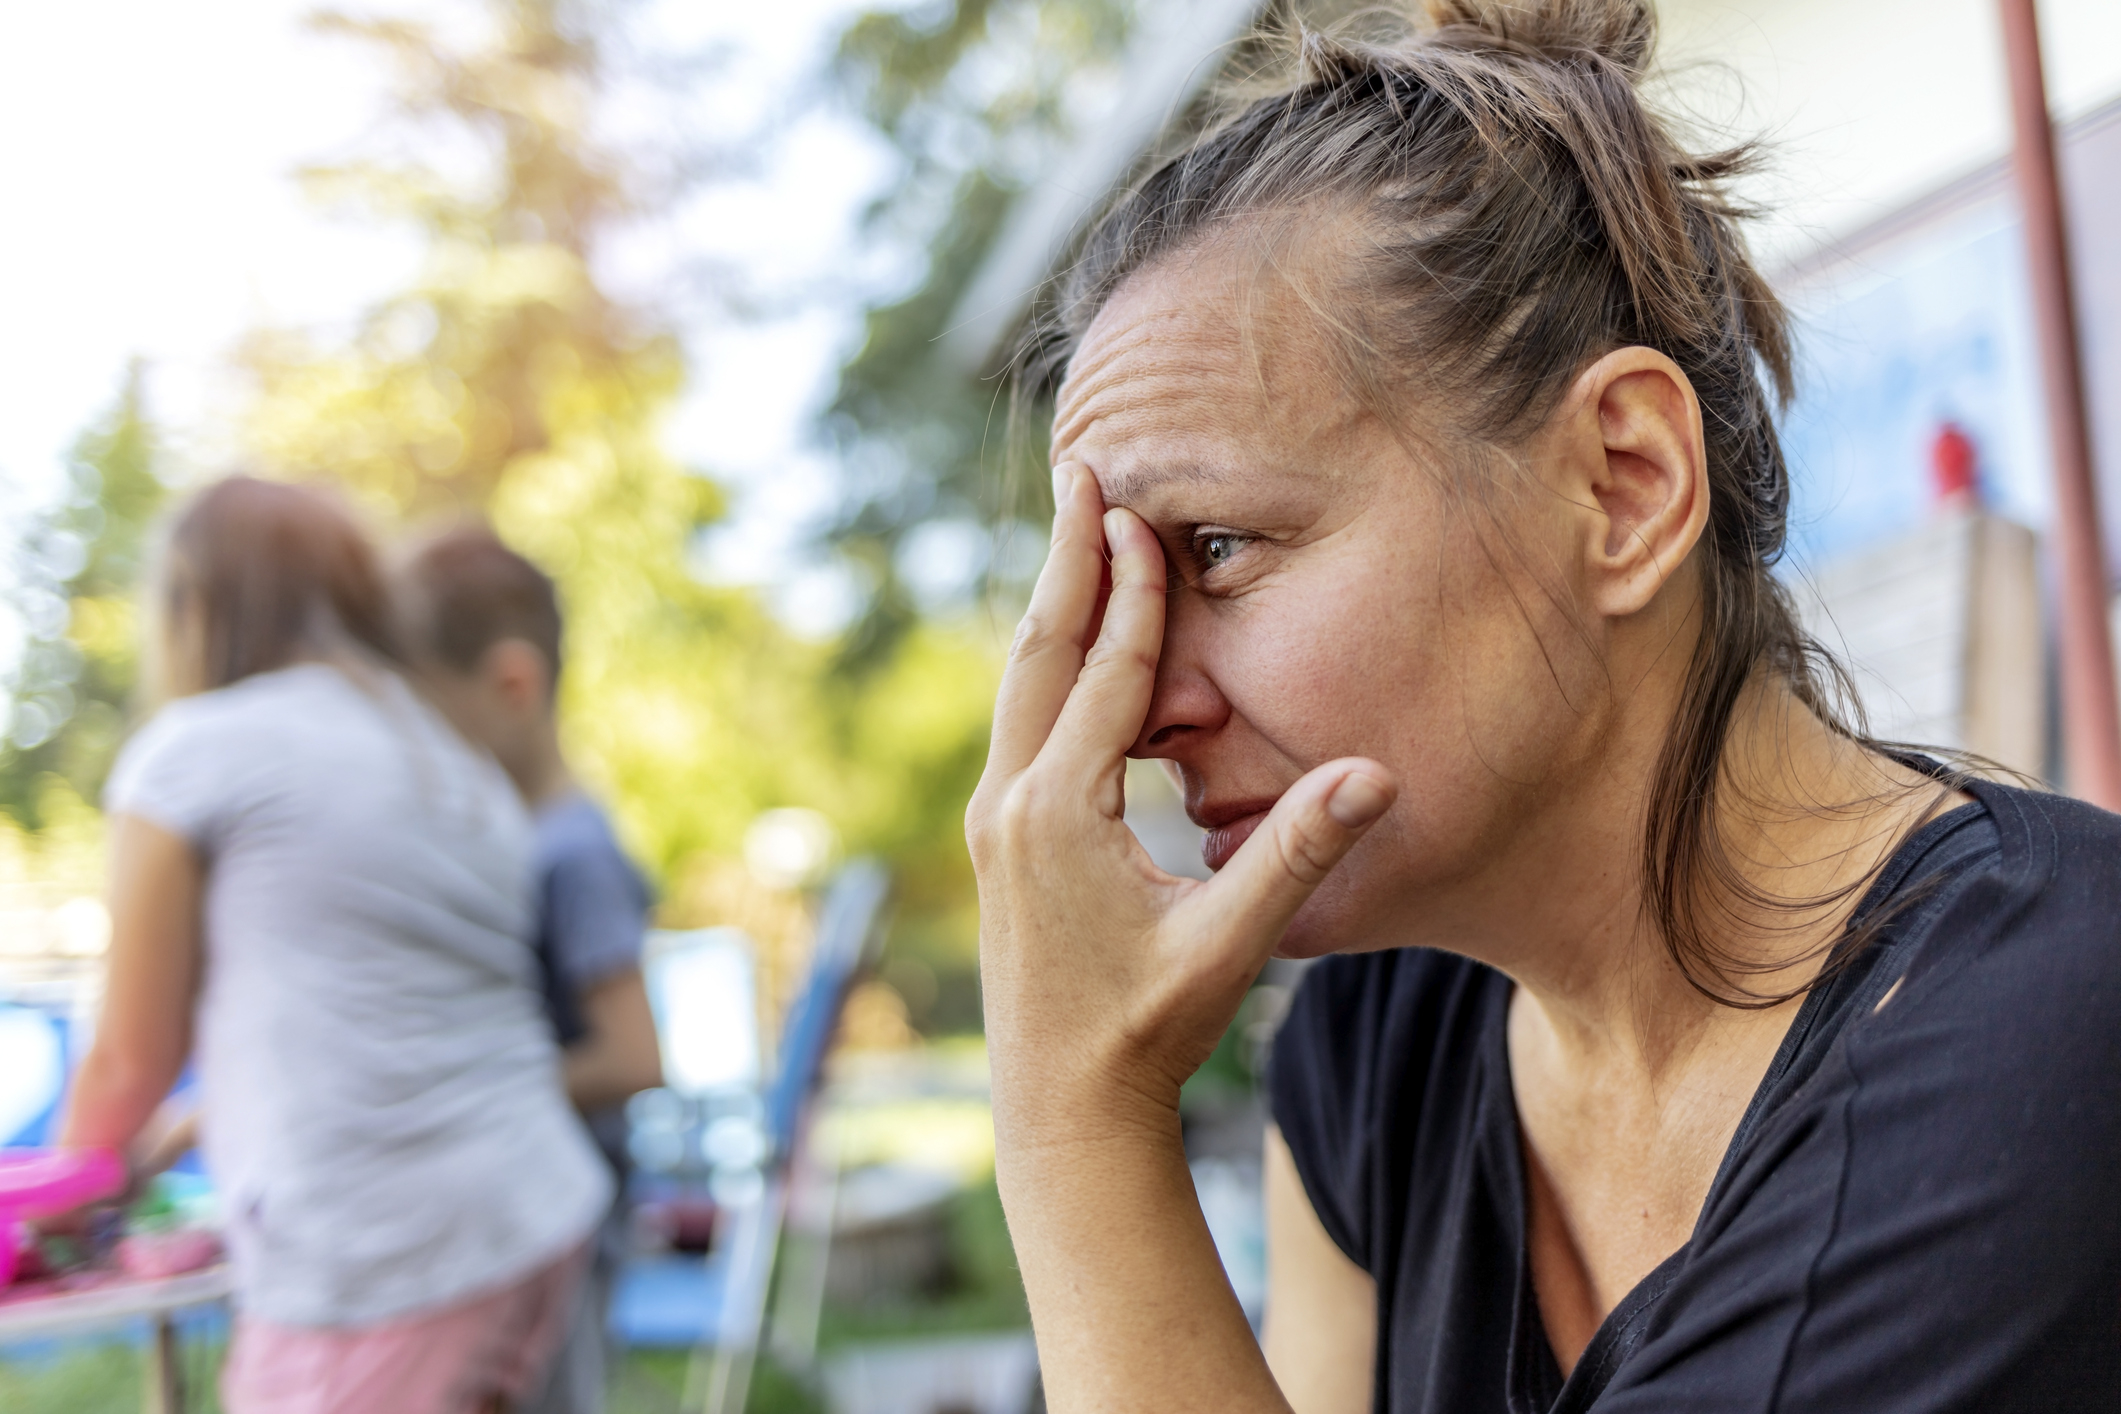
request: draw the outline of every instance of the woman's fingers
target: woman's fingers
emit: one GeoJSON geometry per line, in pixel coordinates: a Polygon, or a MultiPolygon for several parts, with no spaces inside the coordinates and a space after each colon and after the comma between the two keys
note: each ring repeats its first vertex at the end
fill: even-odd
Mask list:
{"type": "Polygon", "coordinates": [[[1054,471],[1056,504],[1051,548],[1016,636],[998,694],[989,755],[989,770],[1009,776],[1019,772],[1038,755],[1077,680],[1085,659],[1103,576],[1102,498],[1094,477],[1078,464],[1064,463],[1054,471]]]}
{"type": "Polygon", "coordinates": [[[1145,523],[1130,510],[1117,507],[1104,513],[1105,539],[1111,550],[1111,588],[1095,643],[1091,646],[1073,690],[1052,729],[1049,748],[1093,774],[1103,774],[1120,760],[1139,734],[1154,692],[1156,668],[1162,647],[1168,580],[1163,548],[1145,523]]]}
{"type": "Polygon", "coordinates": [[[1228,940],[1233,949],[1259,964],[1281,939],[1292,918],[1321,882],[1394,802],[1399,787],[1387,768],[1365,758],[1344,758],[1314,769],[1286,791],[1265,820],[1212,881],[1192,893],[1180,908],[1189,915],[1184,934],[1228,940]]]}

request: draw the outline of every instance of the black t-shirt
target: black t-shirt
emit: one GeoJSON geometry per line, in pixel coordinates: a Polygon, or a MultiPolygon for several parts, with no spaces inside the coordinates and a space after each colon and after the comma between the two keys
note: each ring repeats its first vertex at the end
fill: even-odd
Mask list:
{"type": "Polygon", "coordinates": [[[1526,1255],[1523,1163],[1504,1032],[1511,982],[1490,968],[1446,952],[1413,949],[1329,958],[1309,970],[1273,1053],[1271,1103],[1313,1206],[1335,1243],[1378,1280],[1377,1414],[1564,1414],[1564,1410],[1864,1414],[2121,1409],[2121,818],[2061,797],[1974,782],[1978,802],[1929,823],[1902,845],[1860,905],[1859,918],[1891,903],[1902,911],[1839,974],[1808,996],[1738,1127],[1689,1240],[1620,1302],[1564,1381],[1542,1323],[1526,1255]]]}

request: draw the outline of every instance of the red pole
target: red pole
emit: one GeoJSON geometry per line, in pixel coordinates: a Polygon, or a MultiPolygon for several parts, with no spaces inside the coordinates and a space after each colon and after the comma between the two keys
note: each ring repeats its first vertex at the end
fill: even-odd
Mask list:
{"type": "Polygon", "coordinates": [[[2010,79],[2015,134],[2014,165],[2020,193],[2054,467],[2055,503],[2052,534],[2059,570],[2059,643],[2065,771],[2071,792],[2108,810],[2121,810],[2121,721],[2109,620],[2109,591],[2087,419],[2066,234],[2034,0],[1999,0],[2010,79]]]}

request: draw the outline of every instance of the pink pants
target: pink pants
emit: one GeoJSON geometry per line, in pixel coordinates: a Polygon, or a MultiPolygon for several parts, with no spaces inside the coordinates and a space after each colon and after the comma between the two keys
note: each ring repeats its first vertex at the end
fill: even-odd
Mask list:
{"type": "Polygon", "coordinates": [[[514,1283],[447,1307],[364,1327],[299,1327],[239,1316],[221,1380],[222,1403],[229,1414],[470,1414],[490,1407],[497,1397],[513,1401],[533,1392],[563,1334],[586,1259],[586,1249],[577,1249],[514,1283]]]}

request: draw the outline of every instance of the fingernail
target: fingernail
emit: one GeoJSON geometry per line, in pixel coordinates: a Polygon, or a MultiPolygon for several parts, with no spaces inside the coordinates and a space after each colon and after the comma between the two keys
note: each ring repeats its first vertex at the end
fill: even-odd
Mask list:
{"type": "Polygon", "coordinates": [[[1378,782],[1358,771],[1347,775],[1328,797],[1326,808],[1330,816],[1343,827],[1353,829],[1369,824],[1381,815],[1390,803],[1391,797],[1378,782]]]}
{"type": "Polygon", "coordinates": [[[1055,467],[1052,472],[1054,502],[1057,509],[1063,504],[1072,485],[1073,473],[1065,467],[1055,467]]]}

